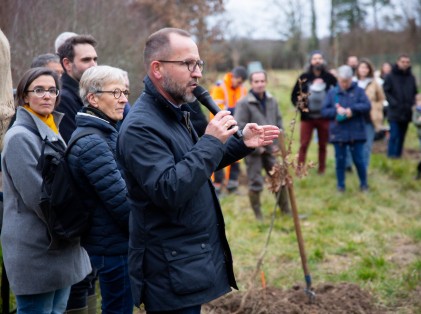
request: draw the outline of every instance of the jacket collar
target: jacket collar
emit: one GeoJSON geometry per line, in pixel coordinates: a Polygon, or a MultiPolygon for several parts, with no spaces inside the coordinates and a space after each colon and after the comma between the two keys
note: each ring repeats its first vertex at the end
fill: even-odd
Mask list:
{"type": "Polygon", "coordinates": [[[105,133],[110,133],[117,132],[117,129],[115,125],[113,125],[108,121],[98,116],[87,113],[83,111],[82,112],[78,112],[76,116],[76,126],[79,127],[93,127],[98,129],[104,132],[105,133]]]}
{"type": "Polygon", "coordinates": [[[349,92],[353,90],[357,87],[357,82],[353,81],[348,89],[344,91],[345,90],[343,90],[339,87],[339,83],[337,86],[338,90],[338,93],[340,93],[344,94],[349,92]]]}
{"type": "Polygon", "coordinates": [[[174,113],[179,121],[181,122],[184,117],[184,115],[183,111],[191,111],[190,106],[187,105],[189,104],[184,104],[179,107],[179,108],[175,106],[169,101],[161,94],[160,94],[149,77],[150,76],[146,76],[144,80],[145,88],[145,93],[150,95],[156,99],[157,103],[163,107],[174,113]]]}
{"type": "MultiPolygon", "coordinates": [[[[250,90],[247,95],[247,101],[250,102],[259,104],[260,102],[259,98],[258,100],[254,93],[250,90]]],[[[267,91],[265,93],[265,99],[268,100],[274,97],[267,91]]]]}
{"type": "MultiPolygon", "coordinates": [[[[65,145],[65,143],[60,134],[56,134],[42,121],[37,117],[22,107],[18,107],[16,115],[16,124],[26,124],[34,126],[38,131],[41,138],[44,139],[47,137],[51,142],[60,141],[65,145]]],[[[53,111],[52,116],[53,114],[54,122],[58,128],[64,114],[59,112],[53,111]]]]}
{"type": "Polygon", "coordinates": [[[79,82],[75,80],[71,77],[65,72],[64,74],[63,72],[61,79],[63,89],[64,88],[72,90],[75,93],[79,95],[78,93],[79,89],[79,82]]]}
{"type": "Polygon", "coordinates": [[[411,69],[411,67],[410,67],[406,70],[405,71],[399,68],[397,64],[394,64],[392,67],[392,72],[398,75],[407,76],[411,75],[412,74],[411,69]]]}

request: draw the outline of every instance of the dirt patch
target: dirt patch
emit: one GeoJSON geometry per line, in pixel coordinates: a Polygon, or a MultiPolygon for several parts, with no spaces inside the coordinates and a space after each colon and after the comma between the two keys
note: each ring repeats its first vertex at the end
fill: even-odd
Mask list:
{"type": "MultiPolygon", "coordinates": [[[[420,160],[421,158],[421,153],[419,149],[416,149],[404,148],[402,155],[404,159],[416,160],[420,160]]],[[[386,155],[387,151],[387,141],[383,140],[378,140],[380,141],[376,141],[373,143],[372,152],[374,154],[382,154],[386,155]]]]}
{"type": "Polygon", "coordinates": [[[357,314],[369,313],[374,314],[385,313],[385,310],[374,303],[372,296],[367,292],[363,291],[360,287],[354,284],[345,283],[333,284],[326,283],[318,285],[314,289],[316,296],[313,303],[309,303],[309,299],[302,286],[295,286],[288,290],[283,290],[271,287],[253,290],[248,296],[242,308],[240,309],[242,298],[245,292],[234,292],[203,306],[202,311],[203,314],[223,314],[227,313],[250,314],[330,314],[338,313],[357,314]]]}
{"type": "Polygon", "coordinates": [[[388,258],[391,262],[395,263],[402,267],[406,267],[411,263],[416,260],[417,257],[420,256],[420,245],[416,244],[409,238],[400,237],[394,239],[393,251],[388,258]]]}
{"type": "Polygon", "coordinates": [[[421,286],[418,286],[411,294],[409,299],[407,303],[411,305],[413,304],[413,305],[421,311],[421,297],[420,299],[421,293],[421,286]]]}
{"type": "Polygon", "coordinates": [[[352,263],[352,259],[349,256],[345,255],[328,255],[324,257],[323,264],[320,265],[325,273],[330,274],[340,274],[342,270],[343,271],[348,270],[352,263]]]}

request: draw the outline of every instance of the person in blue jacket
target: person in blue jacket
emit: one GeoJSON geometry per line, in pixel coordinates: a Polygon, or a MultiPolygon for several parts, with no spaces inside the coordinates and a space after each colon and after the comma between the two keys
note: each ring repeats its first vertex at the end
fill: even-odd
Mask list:
{"type": "MultiPolygon", "coordinates": [[[[127,191],[125,182],[115,159],[117,136],[117,123],[123,119],[123,113],[129,92],[125,86],[122,70],[108,66],[98,66],[87,69],[82,76],[80,82],[80,96],[84,104],[82,111],[76,114],[76,128],[72,137],[87,129],[91,129],[92,133],[81,138],[72,146],[68,156],[68,161],[71,172],[80,188],[80,196],[92,214],[91,226],[87,234],[82,237],[82,246],[87,250],[93,267],[96,271],[99,279],[102,301],[102,312],[124,314],[133,312],[134,305],[131,295],[128,273],[128,222],[130,210],[126,197],[127,191]]],[[[87,299],[82,304],[87,304],[87,299]]],[[[88,289],[84,295],[88,294],[88,289]]]]}
{"type": "Polygon", "coordinates": [[[353,161],[356,167],[360,182],[360,187],[361,191],[368,191],[367,172],[363,156],[364,141],[366,141],[365,126],[365,116],[369,113],[371,106],[363,88],[358,87],[357,83],[352,81],[353,73],[351,67],[344,65],[338,68],[338,85],[330,90],[324,102],[322,111],[322,115],[330,120],[329,131],[329,141],[334,144],[335,154],[337,185],[337,189],[341,192],[345,191],[345,179],[346,157],[347,147],[349,147],[353,161]]]}
{"type": "Polygon", "coordinates": [[[219,297],[237,287],[233,271],[232,257],[225,233],[223,214],[213,185],[210,179],[213,172],[251,153],[254,148],[271,144],[280,132],[277,126],[260,126],[253,123],[245,125],[242,138],[238,139],[232,135],[238,131],[237,123],[229,111],[224,110],[217,113],[207,126],[203,136],[199,138],[188,117],[186,106],[196,100],[192,92],[197,86],[202,74],[204,62],[200,58],[197,46],[188,32],[173,28],[164,28],[154,33],[147,39],[144,51],[144,62],[147,74],[144,80],[145,88],[121,126],[118,140],[117,159],[122,166],[128,189],[128,199],[131,207],[129,253],[129,269],[133,297],[136,307],[144,303],[147,313],[200,314],[201,305],[219,297]]]}

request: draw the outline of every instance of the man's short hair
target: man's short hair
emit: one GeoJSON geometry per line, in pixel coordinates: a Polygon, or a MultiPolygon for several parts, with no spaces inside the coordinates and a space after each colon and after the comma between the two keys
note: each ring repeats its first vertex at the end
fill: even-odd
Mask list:
{"type": "Polygon", "coordinates": [[[353,71],[351,67],[347,65],[343,65],[339,67],[337,73],[338,78],[347,79],[352,79],[353,75],[353,71]]]}
{"type": "Polygon", "coordinates": [[[95,47],[97,43],[94,37],[90,35],[79,35],[68,38],[58,49],[58,54],[60,58],[60,61],[64,69],[63,60],[65,58],[66,58],[72,62],[73,62],[75,54],[74,51],[74,46],[78,45],[79,44],[88,44],[94,47],[95,47]]]}
{"type": "Polygon", "coordinates": [[[73,32],[64,32],[60,34],[59,34],[56,39],[55,42],[55,52],[57,53],[60,46],[69,38],[75,36],[79,35],[73,32]]]}
{"type": "Polygon", "coordinates": [[[407,59],[411,59],[410,58],[409,54],[405,53],[401,53],[398,57],[397,60],[399,60],[403,58],[407,59]]]}
{"type": "Polygon", "coordinates": [[[254,71],[250,73],[249,77],[249,81],[252,82],[253,76],[254,74],[263,73],[265,77],[265,80],[267,80],[267,72],[263,70],[257,70],[259,71],[254,71]]]}
{"type": "Polygon", "coordinates": [[[169,35],[173,33],[186,37],[190,38],[191,34],[184,30],[176,28],[163,28],[152,34],[148,38],[145,44],[144,53],[144,65],[147,70],[152,61],[166,59],[171,53],[171,49],[170,44],[169,35]]]}
{"type": "Polygon", "coordinates": [[[310,52],[309,54],[309,58],[310,62],[312,58],[314,55],[320,55],[323,59],[324,57],[324,56],[321,50],[314,50],[310,52]]]}
{"type": "Polygon", "coordinates": [[[247,71],[245,67],[241,66],[236,66],[232,71],[233,76],[237,78],[242,78],[243,82],[244,81],[247,79],[247,71]]]}
{"type": "Polygon", "coordinates": [[[31,68],[40,67],[46,67],[50,62],[59,63],[60,65],[60,60],[59,56],[51,53],[46,53],[48,54],[42,54],[38,56],[37,56],[33,59],[31,64],[31,68]]]}

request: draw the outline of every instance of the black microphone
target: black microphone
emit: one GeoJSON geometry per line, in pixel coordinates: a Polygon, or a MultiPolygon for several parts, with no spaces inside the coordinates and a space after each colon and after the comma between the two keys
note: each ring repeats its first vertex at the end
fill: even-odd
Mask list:
{"type": "MultiPolygon", "coordinates": [[[[221,110],[216,104],[212,98],[207,90],[201,86],[198,85],[193,91],[193,95],[197,98],[199,102],[203,105],[214,115],[215,115],[221,110]]],[[[234,135],[236,138],[241,139],[243,135],[241,130],[238,130],[234,135]]],[[[230,129],[234,127],[234,125],[229,128],[230,129]]]]}

